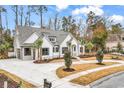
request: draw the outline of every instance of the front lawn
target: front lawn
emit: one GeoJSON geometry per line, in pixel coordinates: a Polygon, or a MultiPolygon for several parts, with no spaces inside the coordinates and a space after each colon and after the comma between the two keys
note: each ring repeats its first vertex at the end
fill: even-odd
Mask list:
{"type": "MultiPolygon", "coordinates": [[[[1,80],[2,79],[6,79],[6,77],[10,79],[10,82],[14,82],[10,84],[14,84],[14,86],[12,85],[9,86],[12,87],[13,87],[20,83],[21,80],[22,84],[22,88],[34,88],[35,86],[29,83],[15,75],[8,72],[4,70],[1,70],[0,68],[0,75],[2,75],[0,79],[1,80]]],[[[2,82],[0,82],[0,84],[2,84],[2,82]]],[[[3,85],[1,85],[1,86],[2,86],[3,85]]]]}
{"type": "MultiPolygon", "coordinates": [[[[104,56],[104,60],[113,60],[111,59],[115,60],[116,59],[117,60],[124,60],[124,57],[122,56],[117,55],[105,54],[104,56]],[[115,58],[115,59],[114,59],[114,58],[115,58]]],[[[92,57],[80,58],[83,60],[96,60],[96,57],[94,56],[92,57]]]]}
{"type": "Polygon", "coordinates": [[[78,72],[87,70],[99,67],[107,66],[115,64],[120,64],[116,62],[103,62],[103,65],[101,65],[97,63],[93,63],[81,64],[76,64],[71,66],[72,69],[73,67],[74,71],[70,72],[66,71],[64,71],[65,67],[63,66],[57,69],[56,72],[57,76],[60,78],[62,78],[67,76],[78,72]]]}
{"type": "Polygon", "coordinates": [[[76,78],[70,81],[73,83],[79,84],[82,85],[87,85],[99,79],[112,74],[115,73],[119,72],[124,71],[124,66],[120,66],[118,67],[114,67],[106,69],[99,71],[90,73],[86,75],[76,78]]]}

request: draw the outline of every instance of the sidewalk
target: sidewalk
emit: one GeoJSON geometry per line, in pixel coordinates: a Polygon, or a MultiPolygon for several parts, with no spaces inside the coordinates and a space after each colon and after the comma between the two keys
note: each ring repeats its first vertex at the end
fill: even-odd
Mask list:
{"type": "Polygon", "coordinates": [[[79,88],[82,87],[82,88],[85,87],[85,88],[89,86],[88,85],[86,86],[82,86],[75,84],[70,83],[69,81],[76,78],[80,77],[80,76],[88,74],[94,72],[106,69],[113,67],[116,67],[124,65],[124,64],[117,64],[115,65],[103,67],[101,67],[94,69],[84,71],[74,74],[68,76],[56,81],[52,82],[53,83],[53,87],[58,87],[62,86],[66,87],[67,86],[72,87],[76,87],[74,88],[79,87],[79,88]],[[67,82],[68,82],[68,83],[67,84],[67,82]]]}

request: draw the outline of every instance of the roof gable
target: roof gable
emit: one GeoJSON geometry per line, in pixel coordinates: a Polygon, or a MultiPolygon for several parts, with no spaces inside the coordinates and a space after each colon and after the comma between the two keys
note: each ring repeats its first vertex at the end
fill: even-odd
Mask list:
{"type": "Polygon", "coordinates": [[[18,38],[19,36],[19,41],[21,46],[29,44],[28,45],[30,44],[31,45],[30,43],[32,43],[37,39],[37,35],[40,39],[40,37],[43,38],[44,36],[48,38],[49,40],[49,36],[55,36],[56,38],[56,42],[54,42],[54,43],[50,41],[53,45],[60,45],[62,43],[69,33],[70,32],[58,31],[53,31],[51,30],[38,28],[26,26],[20,27],[22,26],[18,26],[17,29],[19,33],[18,38]]]}
{"type": "Polygon", "coordinates": [[[35,33],[33,33],[28,39],[24,41],[24,43],[28,43],[29,44],[33,43],[39,38],[37,34],[35,33]]]}

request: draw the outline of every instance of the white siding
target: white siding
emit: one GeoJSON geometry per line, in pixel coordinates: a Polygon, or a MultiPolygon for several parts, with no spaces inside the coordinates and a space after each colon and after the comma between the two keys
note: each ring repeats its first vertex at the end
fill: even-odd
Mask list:
{"type": "Polygon", "coordinates": [[[76,49],[75,54],[77,57],[79,54],[79,45],[74,38],[69,34],[62,43],[60,47],[60,51],[61,57],[65,54],[62,54],[62,47],[67,47],[67,44],[66,44],[71,38],[72,37],[73,39],[71,43],[72,45],[76,45],[76,49]]]}
{"type": "Polygon", "coordinates": [[[33,49],[31,48],[31,55],[29,56],[25,56],[24,53],[24,48],[29,48],[31,47],[23,47],[22,50],[21,54],[22,52],[22,59],[25,60],[33,60],[33,49]]]}
{"type": "Polygon", "coordinates": [[[43,60],[44,58],[47,59],[49,58],[50,60],[53,56],[53,47],[51,43],[50,43],[46,37],[44,37],[43,40],[42,48],[49,48],[49,55],[42,56],[43,60]]]}
{"type": "Polygon", "coordinates": [[[23,43],[34,43],[38,38],[38,36],[34,33],[23,43]]]}

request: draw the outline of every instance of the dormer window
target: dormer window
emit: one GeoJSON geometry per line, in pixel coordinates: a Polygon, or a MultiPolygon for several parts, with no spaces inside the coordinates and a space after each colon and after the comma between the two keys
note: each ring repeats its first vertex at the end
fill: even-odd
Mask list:
{"type": "Polygon", "coordinates": [[[56,42],[56,37],[49,37],[49,40],[52,42],[56,42]]]}

